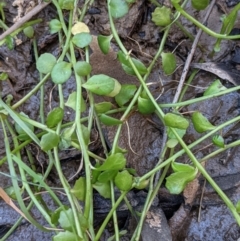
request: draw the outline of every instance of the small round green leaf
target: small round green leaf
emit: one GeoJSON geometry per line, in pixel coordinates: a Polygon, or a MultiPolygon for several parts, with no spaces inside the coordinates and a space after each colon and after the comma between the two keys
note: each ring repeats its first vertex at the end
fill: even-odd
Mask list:
{"type": "Polygon", "coordinates": [[[123,0],[110,0],[110,5],[109,3],[110,9],[110,11],[113,18],[120,18],[127,14],[128,12],[128,4],[123,0]]]}
{"type": "Polygon", "coordinates": [[[74,69],[79,76],[86,76],[90,74],[92,69],[91,65],[87,62],[83,61],[79,61],[74,65],[74,69]]]}
{"type": "Polygon", "coordinates": [[[180,194],[184,189],[188,183],[195,179],[196,175],[197,175],[197,171],[194,170],[193,172],[177,172],[170,175],[170,176],[166,178],[166,187],[172,195],[173,194],[180,194]]]}
{"type": "Polygon", "coordinates": [[[195,8],[197,10],[204,10],[209,4],[209,0],[191,0],[191,1],[193,8],[195,8]]]}
{"type": "Polygon", "coordinates": [[[178,136],[182,138],[186,133],[186,130],[184,129],[170,128],[168,126],[167,130],[167,134],[169,139],[176,139],[176,137],[172,130],[173,129],[177,132],[178,136]]]}
{"type": "Polygon", "coordinates": [[[74,216],[72,210],[73,209],[70,209],[66,210],[62,210],[60,213],[59,218],[58,220],[60,225],[64,230],[73,231],[74,221],[74,216]]]}
{"type": "Polygon", "coordinates": [[[73,36],[72,41],[77,47],[82,48],[83,48],[87,46],[91,43],[92,39],[92,38],[91,34],[90,34],[86,32],[81,32],[83,33],[79,33],[73,36]]]}
{"type": "MultiPolygon", "coordinates": [[[[76,93],[77,95],[76,91],[75,91],[71,93],[68,98],[67,103],[66,101],[65,106],[67,106],[73,109],[74,110],[76,110],[76,96],[77,98],[76,93]]],[[[81,95],[81,112],[84,112],[86,109],[86,105],[85,101],[81,95]]]]}
{"type": "Polygon", "coordinates": [[[183,117],[180,115],[175,114],[171,113],[167,113],[164,117],[164,121],[167,127],[168,126],[174,128],[182,129],[186,130],[188,128],[189,124],[188,120],[183,117]]]}
{"type": "Polygon", "coordinates": [[[65,232],[58,232],[58,234],[53,237],[53,241],[72,241],[81,240],[77,235],[73,233],[68,231],[63,231],[65,232]]]}
{"type": "Polygon", "coordinates": [[[168,148],[173,148],[178,144],[178,140],[176,139],[169,139],[166,144],[168,148]]]}
{"type": "Polygon", "coordinates": [[[56,84],[62,84],[66,82],[70,77],[72,72],[71,68],[72,64],[64,61],[57,63],[53,68],[51,74],[52,81],[56,84]]]}
{"type": "Polygon", "coordinates": [[[124,168],[126,164],[126,159],[122,153],[118,153],[110,155],[100,167],[96,168],[97,171],[114,170],[120,170],[124,168]]]}
{"type": "MultiPolygon", "coordinates": [[[[82,131],[84,141],[86,145],[88,145],[90,141],[90,132],[88,128],[82,124],[81,125],[81,133],[82,131]]],[[[71,135],[71,140],[74,142],[79,144],[80,146],[79,140],[78,142],[78,137],[76,132],[73,132],[72,137],[71,135]]]]}
{"type": "Polygon", "coordinates": [[[32,26],[29,26],[25,28],[24,29],[23,31],[25,35],[29,38],[33,38],[34,36],[34,30],[32,26]]]}
{"type": "Polygon", "coordinates": [[[8,79],[9,76],[8,75],[6,72],[2,72],[0,75],[0,81],[4,81],[8,79]]]}
{"type": "Polygon", "coordinates": [[[185,164],[177,162],[172,162],[171,166],[174,172],[194,172],[195,170],[196,169],[192,166],[188,164],[185,164]]]}
{"type": "Polygon", "coordinates": [[[213,144],[221,148],[224,148],[225,146],[224,142],[224,138],[220,135],[216,135],[212,137],[212,140],[213,144]]]}
{"type": "Polygon", "coordinates": [[[135,91],[136,93],[137,87],[135,85],[125,84],[123,84],[119,93],[115,96],[115,100],[120,107],[122,107],[123,106],[133,98],[135,91]]]}
{"type": "Polygon", "coordinates": [[[134,179],[134,182],[137,184],[133,187],[140,190],[143,189],[145,189],[149,184],[149,179],[141,181],[140,183],[138,179],[140,179],[138,177],[134,179]]]}
{"type": "Polygon", "coordinates": [[[224,86],[223,86],[219,79],[218,79],[214,81],[207,89],[204,93],[203,95],[206,96],[212,95],[219,92],[228,89],[224,86]]]}
{"type": "Polygon", "coordinates": [[[215,129],[215,126],[214,126],[209,122],[207,118],[203,116],[200,112],[196,111],[198,112],[194,112],[192,116],[192,120],[194,128],[198,133],[200,133],[211,130],[215,129]]]}
{"type": "MultiPolygon", "coordinates": [[[[127,74],[132,75],[136,75],[136,74],[133,69],[128,59],[129,57],[130,56],[126,57],[125,55],[122,51],[118,51],[117,57],[120,62],[121,63],[124,70],[127,74]]],[[[139,73],[139,74],[143,75],[147,73],[148,71],[146,67],[140,60],[133,58],[131,58],[132,61],[137,69],[139,73]]]]}
{"type": "Polygon", "coordinates": [[[158,26],[164,26],[162,27],[169,25],[171,22],[171,12],[170,8],[168,8],[164,6],[162,7],[157,7],[152,14],[152,21],[158,26]]]}
{"type": "Polygon", "coordinates": [[[140,96],[139,95],[137,103],[138,107],[138,111],[143,114],[149,114],[154,113],[155,109],[156,109],[154,105],[150,99],[143,98],[140,96]]]}
{"type": "Polygon", "coordinates": [[[112,103],[108,102],[100,102],[102,103],[98,103],[94,105],[95,107],[96,112],[99,114],[105,113],[106,112],[110,110],[111,110],[112,106],[112,103]]]}
{"type": "Polygon", "coordinates": [[[116,96],[120,91],[121,87],[120,83],[115,79],[103,74],[98,74],[100,75],[94,75],[90,78],[88,80],[85,84],[82,85],[83,87],[96,94],[101,95],[112,97],[116,96]]]}
{"type": "Polygon", "coordinates": [[[59,4],[61,8],[62,9],[69,10],[73,10],[74,8],[74,4],[75,0],[61,0],[60,3],[62,4],[59,4]]]}
{"type": "Polygon", "coordinates": [[[161,54],[162,60],[162,62],[163,70],[166,75],[170,75],[171,74],[175,71],[176,67],[176,59],[174,54],[170,53],[163,53],[161,54]]]}
{"type": "Polygon", "coordinates": [[[56,63],[56,57],[49,53],[44,53],[46,54],[42,54],[38,59],[36,63],[37,68],[40,73],[46,74],[51,72],[53,68],[56,63]]]}
{"type": "Polygon", "coordinates": [[[98,44],[101,50],[104,54],[108,54],[110,47],[111,40],[113,36],[114,35],[107,36],[99,35],[97,39],[98,40],[98,44]]]}
{"type": "Polygon", "coordinates": [[[50,33],[53,34],[58,32],[62,29],[62,25],[60,21],[57,19],[52,19],[49,24],[50,29],[50,33]]]}
{"type": "Polygon", "coordinates": [[[92,185],[94,189],[96,189],[99,193],[99,194],[105,198],[109,198],[111,197],[111,193],[110,182],[103,183],[97,182],[92,185]]]}
{"type": "Polygon", "coordinates": [[[71,193],[80,200],[83,201],[85,200],[86,192],[86,178],[84,177],[79,177],[81,178],[77,179],[74,185],[73,189],[71,189],[71,193]]]}
{"type": "Polygon", "coordinates": [[[127,191],[131,189],[133,182],[133,177],[127,170],[123,170],[125,171],[119,172],[118,173],[115,178],[114,181],[115,184],[119,190],[123,191],[127,191]]]}
{"type": "Polygon", "coordinates": [[[105,183],[111,180],[113,180],[116,175],[117,175],[118,171],[119,170],[107,170],[103,172],[99,175],[97,180],[102,183],[105,183]]]}
{"type": "Polygon", "coordinates": [[[42,150],[46,152],[50,150],[58,145],[60,139],[58,135],[55,133],[48,133],[44,135],[43,135],[40,142],[40,146],[42,150]]]}
{"type": "Polygon", "coordinates": [[[46,124],[49,128],[53,128],[54,127],[61,121],[62,121],[64,115],[64,111],[61,107],[57,107],[50,112],[49,113],[46,120],[46,124]]]}
{"type": "Polygon", "coordinates": [[[108,126],[112,126],[121,124],[124,122],[120,120],[104,114],[101,114],[99,118],[102,123],[108,126]]]}

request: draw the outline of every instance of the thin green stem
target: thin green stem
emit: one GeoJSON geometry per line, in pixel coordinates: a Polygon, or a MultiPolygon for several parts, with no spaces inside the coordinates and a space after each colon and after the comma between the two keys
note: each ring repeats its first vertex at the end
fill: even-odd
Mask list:
{"type": "Polygon", "coordinates": [[[127,191],[123,191],[125,192],[122,192],[120,196],[112,207],[107,216],[104,220],[95,237],[94,241],[98,241],[100,238],[105,228],[108,223],[114,212],[117,208],[126,195],[127,193],[127,191]]]}
{"type": "MultiPolygon", "coordinates": [[[[187,147],[190,149],[194,147],[205,140],[209,137],[211,136],[220,130],[227,126],[236,122],[240,121],[240,116],[238,116],[218,126],[213,130],[209,132],[205,135],[202,137],[198,139],[187,147]]],[[[153,169],[140,178],[139,181],[140,182],[147,179],[153,174],[165,166],[173,160],[174,160],[181,156],[186,152],[184,151],[186,150],[182,149],[166,160],[158,166],[153,169]]]]}
{"type": "Polygon", "coordinates": [[[204,25],[202,24],[186,12],[183,9],[176,1],[172,0],[172,4],[178,12],[179,12],[190,21],[205,32],[211,36],[218,39],[218,38],[223,39],[229,40],[238,39],[240,38],[240,35],[225,35],[217,33],[211,30],[204,25]]]}
{"type": "MultiPolygon", "coordinates": [[[[119,233],[118,222],[116,210],[114,210],[113,215],[114,230],[115,232],[115,240],[118,241],[119,241],[119,233]]],[[[115,199],[114,186],[113,181],[110,181],[111,193],[111,203],[113,207],[115,203],[115,199]]]]}
{"type": "MultiPolygon", "coordinates": [[[[44,86],[43,84],[40,88],[40,107],[39,112],[40,118],[42,125],[44,122],[44,118],[45,120],[44,115],[44,86]]],[[[35,36],[33,39],[33,46],[35,59],[36,63],[38,59],[38,55],[37,44],[35,36]]],[[[40,81],[43,77],[42,73],[39,73],[40,81]]]]}
{"type": "Polygon", "coordinates": [[[139,219],[137,227],[131,239],[131,241],[138,241],[140,238],[141,233],[142,229],[145,219],[147,213],[149,208],[149,204],[151,196],[151,195],[153,188],[153,182],[154,176],[152,176],[150,182],[149,188],[148,190],[148,194],[144,204],[143,211],[142,209],[140,220],[139,219]]]}
{"type": "Polygon", "coordinates": [[[200,163],[204,162],[223,152],[233,147],[239,146],[240,144],[240,140],[238,140],[236,141],[231,143],[224,146],[224,148],[220,148],[215,151],[214,151],[208,155],[199,160],[200,163]]]}
{"type": "MultiPolygon", "coordinates": [[[[35,220],[30,214],[27,209],[25,205],[21,195],[21,191],[18,185],[18,183],[16,179],[14,178],[13,177],[12,182],[15,192],[16,197],[21,210],[25,215],[29,222],[30,222],[36,226],[38,228],[43,231],[46,231],[46,229],[44,228],[37,222],[35,220]]],[[[4,141],[6,152],[7,157],[8,159],[8,163],[10,174],[11,176],[16,177],[17,175],[15,170],[14,167],[12,156],[10,151],[10,147],[6,131],[4,121],[3,122],[1,115],[0,117],[4,135],[4,141]]]]}
{"type": "MultiPolygon", "coordinates": [[[[93,203],[92,205],[93,198],[91,181],[91,177],[90,160],[87,150],[87,146],[84,139],[80,118],[81,118],[81,103],[83,98],[82,97],[82,82],[80,77],[76,74],[76,70],[74,68],[76,83],[76,93],[77,91],[76,100],[76,110],[75,117],[76,131],[77,135],[81,148],[84,162],[85,166],[86,184],[86,188],[84,215],[89,221],[91,224],[93,221],[93,203]]],[[[71,61],[73,64],[73,66],[75,66],[76,60],[74,52],[74,49],[72,44],[70,44],[71,61]]]]}
{"type": "Polygon", "coordinates": [[[180,107],[188,105],[195,103],[197,103],[206,100],[216,97],[220,96],[236,91],[240,90],[240,86],[237,86],[217,93],[207,96],[203,96],[198,98],[192,99],[186,101],[175,103],[163,104],[159,104],[159,107],[163,108],[176,107],[180,107]]]}
{"type": "Polygon", "coordinates": [[[206,179],[218,194],[222,199],[231,211],[236,220],[239,226],[240,224],[240,217],[234,205],[231,201],[225,194],[221,189],[214,181],[207,172],[204,168],[198,161],[194,155],[187,146],[184,142],[178,135],[175,129],[173,128],[171,128],[177,139],[193,163],[198,169],[200,172],[206,179]]]}

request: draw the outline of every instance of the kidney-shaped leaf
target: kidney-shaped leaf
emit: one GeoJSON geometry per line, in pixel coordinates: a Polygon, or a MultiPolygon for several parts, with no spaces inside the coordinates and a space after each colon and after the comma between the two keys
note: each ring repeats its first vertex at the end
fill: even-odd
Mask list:
{"type": "Polygon", "coordinates": [[[134,94],[136,91],[137,87],[135,85],[127,84],[123,84],[119,93],[115,96],[115,100],[120,107],[122,107],[123,106],[133,98],[134,94]]]}
{"type": "Polygon", "coordinates": [[[126,164],[126,160],[123,154],[121,153],[118,153],[110,155],[100,167],[99,167],[95,169],[99,171],[112,170],[120,170],[124,168],[126,164]]]}
{"type": "Polygon", "coordinates": [[[73,214],[72,209],[67,209],[69,210],[62,210],[60,213],[59,220],[58,220],[61,227],[65,230],[72,231],[72,227],[74,226],[74,218],[73,214]]]}
{"type": "Polygon", "coordinates": [[[127,191],[131,189],[133,182],[133,177],[127,170],[123,170],[125,171],[119,172],[118,173],[115,178],[114,181],[115,184],[119,190],[123,191],[127,191]]]}
{"type": "Polygon", "coordinates": [[[78,237],[77,236],[77,235],[73,233],[68,231],[63,231],[65,232],[60,232],[56,235],[53,237],[53,241],[74,241],[78,240],[80,241],[82,240],[78,237]]]}
{"type": "Polygon", "coordinates": [[[150,99],[143,98],[140,96],[139,95],[137,104],[138,106],[138,111],[143,114],[150,114],[154,112],[156,108],[150,99]]]}
{"type": "Polygon", "coordinates": [[[112,17],[116,18],[120,18],[124,16],[124,15],[128,13],[128,4],[123,0],[110,0],[110,4],[109,4],[112,17]]]}
{"type": "Polygon", "coordinates": [[[166,75],[170,75],[171,74],[175,71],[176,67],[176,59],[174,54],[170,53],[163,53],[161,54],[162,60],[162,62],[163,70],[166,75]]]}
{"type": "Polygon", "coordinates": [[[111,110],[112,106],[113,106],[111,102],[100,102],[102,103],[98,103],[94,105],[96,112],[100,114],[104,113],[110,110],[111,110]]]}
{"type": "Polygon", "coordinates": [[[113,178],[117,175],[118,171],[119,170],[108,170],[101,172],[101,175],[100,173],[97,179],[99,182],[104,183],[109,182],[107,181],[113,180],[113,178]]]}
{"type": "Polygon", "coordinates": [[[44,135],[43,135],[40,142],[40,146],[42,150],[47,152],[48,151],[57,146],[59,142],[60,138],[59,137],[56,133],[48,133],[44,135]]]}
{"type": "Polygon", "coordinates": [[[212,137],[212,140],[213,144],[221,148],[224,148],[225,146],[224,142],[224,138],[220,135],[216,135],[212,137]]]}
{"type": "Polygon", "coordinates": [[[179,163],[177,162],[173,162],[171,166],[174,172],[194,172],[195,170],[195,168],[188,164],[179,163]]]}
{"type": "Polygon", "coordinates": [[[192,181],[196,177],[197,173],[197,171],[193,170],[195,171],[189,172],[177,172],[172,174],[168,177],[166,179],[166,186],[170,193],[173,194],[180,194],[184,189],[188,183],[192,181]]]}
{"type": "Polygon", "coordinates": [[[218,79],[214,81],[207,89],[204,93],[203,95],[206,96],[212,95],[219,92],[228,89],[224,86],[223,86],[219,79],[218,79]]]}
{"type": "Polygon", "coordinates": [[[192,116],[192,120],[194,128],[198,133],[200,133],[211,130],[215,129],[215,126],[214,126],[209,122],[207,118],[203,116],[200,112],[196,111],[198,112],[194,112],[192,116]]]}
{"type": "Polygon", "coordinates": [[[98,39],[98,44],[101,50],[104,54],[107,54],[109,52],[111,40],[113,36],[114,35],[107,36],[99,35],[97,39],[98,39]]]}
{"type": "Polygon", "coordinates": [[[209,4],[209,0],[191,0],[191,1],[193,8],[195,8],[197,10],[204,10],[209,4]]]}
{"type": "MultiPolygon", "coordinates": [[[[65,106],[67,106],[73,109],[74,110],[76,110],[76,96],[77,98],[76,94],[77,95],[76,91],[75,91],[71,93],[68,98],[67,103],[66,101],[65,106]]],[[[86,104],[82,96],[81,97],[81,112],[84,112],[86,109],[86,104]]]]}
{"type": "MultiPolygon", "coordinates": [[[[118,60],[120,61],[125,72],[130,75],[136,75],[136,74],[133,69],[129,61],[126,57],[124,53],[121,51],[119,51],[117,55],[118,60]]],[[[143,75],[147,73],[147,69],[145,65],[139,60],[134,58],[131,58],[131,59],[138,71],[140,75],[143,75]]]]}
{"type": "Polygon", "coordinates": [[[102,123],[108,126],[112,126],[121,124],[124,122],[120,120],[104,114],[101,114],[99,118],[102,123]]]}
{"type": "Polygon", "coordinates": [[[62,84],[66,82],[70,77],[72,72],[71,68],[72,64],[64,61],[57,63],[53,68],[51,74],[52,81],[56,84],[62,84]]]}
{"type": "Polygon", "coordinates": [[[90,74],[92,69],[91,65],[88,62],[84,61],[79,61],[75,64],[74,68],[76,72],[79,76],[86,76],[90,74]]]}
{"type": "Polygon", "coordinates": [[[164,117],[164,121],[166,125],[167,126],[180,129],[184,129],[184,130],[188,128],[189,124],[188,120],[181,116],[176,114],[171,113],[167,113],[164,117]]]}
{"type": "Polygon", "coordinates": [[[73,36],[72,41],[77,47],[82,48],[86,47],[87,46],[91,43],[92,39],[92,37],[89,33],[83,32],[81,33],[79,33],[73,36]]]}
{"type": "Polygon", "coordinates": [[[75,183],[73,189],[72,188],[71,193],[73,193],[79,200],[84,201],[86,193],[85,195],[85,193],[86,187],[85,189],[86,185],[86,178],[82,177],[80,177],[75,183]]]}
{"type": "Polygon", "coordinates": [[[38,59],[36,63],[37,68],[40,73],[46,74],[51,72],[53,68],[56,63],[56,57],[49,53],[45,53],[41,55],[38,59]]]}
{"type": "Polygon", "coordinates": [[[101,196],[103,196],[105,198],[110,198],[111,196],[111,191],[110,184],[109,182],[103,183],[97,182],[93,184],[93,188],[97,190],[101,196]]]}
{"type": "Polygon", "coordinates": [[[57,107],[53,109],[48,115],[46,120],[46,124],[49,128],[53,128],[54,127],[61,121],[62,121],[64,115],[64,111],[61,107],[57,107]]]}
{"type": "Polygon", "coordinates": [[[82,85],[83,87],[96,94],[101,95],[112,97],[116,96],[120,91],[121,87],[120,83],[115,79],[103,74],[98,74],[100,75],[94,75],[90,78],[88,80],[85,84],[82,85]]]}
{"type": "Polygon", "coordinates": [[[49,24],[50,29],[50,33],[53,34],[59,32],[61,30],[62,26],[61,22],[57,19],[52,19],[49,24]]]}
{"type": "Polygon", "coordinates": [[[166,26],[170,24],[171,22],[171,9],[164,6],[162,7],[157,7],[152,14],[152,21],[158,26],[166,26]]]}

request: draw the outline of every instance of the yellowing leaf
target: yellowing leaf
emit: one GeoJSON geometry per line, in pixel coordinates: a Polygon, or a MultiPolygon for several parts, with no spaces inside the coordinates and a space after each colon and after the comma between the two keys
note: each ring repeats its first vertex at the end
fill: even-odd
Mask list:
{"type": "Polygon", "coordinates": [[[74,24],[71,30],[72,34],[75,35],[79,33],[84,33],[82,32],[86,33],[89,33],[90,31],[88,27],[85,23],[81,22],[76,22],[78,23],[74,24]]]}

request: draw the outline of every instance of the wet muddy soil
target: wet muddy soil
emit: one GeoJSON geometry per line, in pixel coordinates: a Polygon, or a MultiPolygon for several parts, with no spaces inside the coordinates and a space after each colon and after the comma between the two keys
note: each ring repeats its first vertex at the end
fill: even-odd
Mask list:
{"type": "MultiPolygon", "coordinates": [[[[158,235],[167,236],[164,240],[187,241],[237,241],[240,237],[240,230],[230,211],[201,175],[180,195],[172,195],[162,186],[147,219],[143,231],[142,240],[147,241],[160,239],[158,235]],[[165,232],[157,226],[156,233],[152,232],[151,220],[159,220],[163,223],[165,232]]],[[[156,115],[144,116],[135,111],[128,119],[128,126],[124,125],[121,135],[119,145],[128,150],[127,158],[129,167],[136,169],[138,175],[143,175],[153,168],[157,164],[162,148],[164,127],[156,115]]],[[[159,29],[151,22],[151,13],[154,9],[153,4],[143,0],[138,0],[131,7],[128,15],[116,21],[118,32],[125,46],[139,59],[148,64],[157,50],[162,36],[159,29]]],[[[2,83],[2,96],[13,95],[13,103],[18,101],[38,83],[38,75],[31,42],[21,33],[16,36],[20,41],[11,51],[4,45],[0,46],[0,72],[7,71],[9,75],[9,80],[2,83]]],[[[158,103],[171,103],[181,74],[182,69],[191,48],[192,43],[179,28],[173,26],[168,38],[165,51],[176,51],[179,68],[172,76],[164,76],[161,69],[160,60],[155,67],[148,80],[153,95],[157,97],[161,93],[158,103]]],[[[234,147],[206,161],[204,165],[208,172],[231,200],[235,203],[240,199],[240,147],[234,147]]],[[[197,104],[193,104],[183,108],[182,112],[190,113],[197,110],[201,111],[213,124],[217,125],[238,116],[240,111],[240,95],[238,91],[197,104]]],[[[193,60],[197,64],[201,58],[204,62],[214,62],[224,64],[217,67],[219,71],[228,63],[238,75],[239,41],[223,41],[221,51],[211,60],[209,55],[216,40],[203,33],[198,44],[203,48],[197,48],[193,60]]],[[[115,52],[117,48],[113,43],[111,52],[107,56],[103,56],[97,46],[92,43],[92,50],[91,61],[93,68],[93,74],[102,73],[107,74],[123,83],[139,84],[136,78],[126,75],[117,61],[115,52]]],[[[49,33],[48,22],[57,15],[55,8],[50,4],[36,16],[44,21],[34,26],[39,54],[46,52],[50,52],[57,56],[60,50],[57,35],[49,33]]],[[[101,34],[106,35],[110,34],[110,27],[107,15],[106,2],[98,0],[90,7],[84,20],[94,35],[101,34]]],[[[221,76],[216,76],[213,71],[207,72],[200,68],[198,73],[185,95],[184,99],[190,99],[201,96],[212,81],[221,76]]],[[[11,241],[18,240],[50,240],[53,233],[40,231],[24,220],[17,229],[7,240],[11,241]]],[[[30,8],[34,8],[39,3],[32,1],[14,1],[7,0],[4,10],[6,17],[6,25],[10,26],[14,24],[15,18],[24,16],[30,8]]],[[[238,1],[220,1],[216,2],[206,26],[218,32],[221,27],[220,16],[229,13],[231,9],[238,1]]],[[[61,162],[64,174],[68,180],[79,167],[81,158],[80,152],[70,150],[61,152],[61,162]]],[[[19,215],[2,200],[0,200],[0,240],[6,230],[14,224],[19,215]]],[[[39,114],[40,93],[37,93],[18,109],[33,119],[39,120],[39,114]]],[[[48,81],[45,85],[45,95],[46,113],[52,108],[58,105],[59,98],[52,82],[48,81]]],[[[109,211],[109,203],[95,194],[95,208],[96,226],[98,226],[109,211]]],[[[240,138],[239,123],[227,127],[223,131],[226,143],[230,143],[240,138]]],[[[215,150],[210,141],[206,141],[192,150],[199,160],[215,150]]],[[[131,191],[129,195],[132,206],[137,209],[143,205],[147,191],[131,191]]],[[[36,164],[40,172],[46,169],[47,161],[44,153],[39,153],[35,146],[28,148],[36,158],[36,164]]],[[[122,227],[130,229],[132,221],[126,206],[121,206],[118,211],[122,227]]],[[[11,185],[11,179],[2,173],[9,173],[7,165],[0,165],[0,187],[5,188],[11,185]]],[[[183,140],[189,145],[201,136],[191,126],[183,140]]],[[[207,11],[196,12],[188,2],[185,10],[201,22],[207,11]]],[[[116,128],[104,127],[104,133],[110,149],[116,128]]],[[[64,98],[67,99],[68,95],[76,89],[73,77],[64,86],[64,98]]],[[[51,187],[61,185],[54,169],[50,174],[48,182],[51,187]]],[[[181,18],[182,25],[195,36],[197,29],[185,19],[181,18]]],[[[5,157],[5,151],[2,130],[0,133],[0,158],[5,157]]],[[[99,153],[103,151],[97,140],[90,147],[93,152],[99,153]]],[[[32,209],[32,213],[35,219],[44,225],[43,220],[37,210],[32,209]]],[[[69,108],[64,121],[73,120],[74,115],[69,108]]],[[[234,83],[225,79],[221,79],[222,83],[228,88],[232,87],[234,83]]],[[[183,155],[179,161],[185,163],[189,162],[188,156],[183,155]]],[[[106,240],[110,235],[111,227],[101,239],[106,240]]],[[[235,23],[236,32],[240,27],[240,16],[235,23]]],[[[97,134],[93,130],[92,138],[96,140],[97,134]]],[[[170,109],[164,108],[165,113],[170,109]]],[[[161,1],[168,5],[168,1],[161,1]]]]}

